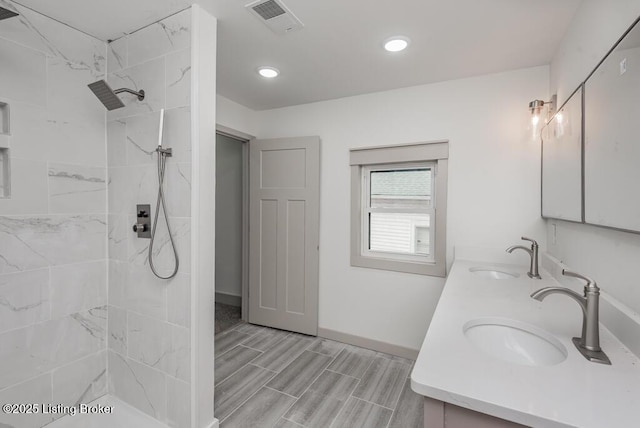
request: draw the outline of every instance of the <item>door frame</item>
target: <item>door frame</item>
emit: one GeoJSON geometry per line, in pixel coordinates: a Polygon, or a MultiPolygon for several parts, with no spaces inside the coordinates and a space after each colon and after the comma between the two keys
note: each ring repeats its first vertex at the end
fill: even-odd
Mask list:
{"type": "MultiPolygon", "coordinates": [[[[224,135],[238,141],[243,145],[242,160],[242,165],[243,169],[242,174],[242,249],[241,310],[241,319],[248,323],[249,305],[249,142],[255,138],[255,136],[218,124],[216,124],[216,134],[224,135]]],[[[215,283],[214,285],[214,296],[215,294],[215,283]]]]}

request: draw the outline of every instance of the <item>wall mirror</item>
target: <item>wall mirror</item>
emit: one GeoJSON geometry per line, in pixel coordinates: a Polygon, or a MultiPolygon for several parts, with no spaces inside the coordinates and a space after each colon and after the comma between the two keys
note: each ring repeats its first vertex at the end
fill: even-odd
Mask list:
{"type": "Polygon", "coordinates": [[[542,217],[551,218],[577,222],[583,222],[582,196],[583,192],[582,167],[582,123],[583,89],[581,85],[558,110],[542,130],[542,217]]]}
{"type": "Polygon", "coordinates": [[[638,232],[640,228],[640,115],[640,26],[634,25],[615,46],[585,82],[585,143],[584,154],[585,196],[585,223],[638,232]]]}

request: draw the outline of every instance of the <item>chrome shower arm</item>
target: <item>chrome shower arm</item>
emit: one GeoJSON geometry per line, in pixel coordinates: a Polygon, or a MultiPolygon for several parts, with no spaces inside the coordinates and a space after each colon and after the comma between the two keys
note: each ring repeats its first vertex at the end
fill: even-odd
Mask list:
{"type": "Polygon", "coordinates": [[[136,91],[126,88],[121,88],[113,91],[115,95],[116,94],[117,94],[125,92],[137,96],[139,101],[140,101],[144,100],[145,96],[145,92],[144,90],[136,91]]]}

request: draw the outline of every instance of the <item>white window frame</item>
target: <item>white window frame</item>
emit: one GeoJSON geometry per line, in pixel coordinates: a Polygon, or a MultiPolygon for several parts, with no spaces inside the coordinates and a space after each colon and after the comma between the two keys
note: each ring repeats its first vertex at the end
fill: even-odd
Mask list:
{"type": "MultiPolygon", "coordinates": [[[[389,164],[379,164],[363,166],[361,170],[362,199],[361,204],[361,225],[362,229],[361,238],[362,239],[361,246],[363,256],[407,261],[422,262],[434,262],[433,250],[429,256],[425,256],[414,254],[408,254],[370,250],[370,226],[369,215],[372,213],[395,213],[426,214],[430,216],[430,224],[435,223],[435,208],[434,187],[437,168],[436,162],[430,162],[416,162],[389,164]],[[417,168],[430,168],[432,173],[431,188],[431,208],[422,210],[413,209],[385,208],[374,208],[370,206],[371,200],[371,185],[370,180],[371,172],[380,171],[411,169],[417,168]]],[[[415,231],[412,231],[412,238],[414,238],[415,231]]]]}
{"type": "MultiPolygon", "coordinates": [[[[351,266],[397,271],[442,277],[446,277],[446,224],[448,157],[448,141],[429,142],[353,149],[350,152],[350,163],[352,171],[351,186],[351,266]],[[431,214],[430,221],[430,257],[425,256],[375,251],[370,251],[368,239],[370,189],[365,181],[371,171],[408,168],[413,168],[417,166],[429,166],[433,167],[432,184],[432,206],[429,210],[431,214]]],[[[413,214],[417,210],[410,210],[413,214]]]]}

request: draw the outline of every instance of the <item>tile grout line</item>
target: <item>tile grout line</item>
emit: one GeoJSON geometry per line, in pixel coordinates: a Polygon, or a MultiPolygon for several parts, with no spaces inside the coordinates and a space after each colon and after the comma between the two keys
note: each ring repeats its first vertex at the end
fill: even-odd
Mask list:
{"type": "MultiPolygon", "coordinates": [[[[220,424],[234,413],[262,389],[266,387],[266,384],[274,378],[277,373],[271,371],[258,366],[253,365],[254,367],[271,372],[272,376],[268,378],[258,387],[254,393],[250,395],[247,399],[242,402],[227,415],[224,419],[220,421],[220,424]]],[[[243,367],[243,368],[253,364],[246,363],[243,367]]],[[[215,413],[215,408],[214,411],[215,413]]]]}
{"type": "MultiPolygon", "coordinates": [[[[404,388],[404,386],[407,380],[407,377],[403,377],[402,387],[395,401],[395,407],[394,408],[390,408],[386,406],[372,402],[369,403],[374,404],[387,409],[394,411],[398,404],[399,402],[400,397],[404,388]]],[[[355,397],[360,399],[362,399],[361,400],[369,402],[369,401],[359,397],[355,397]]],[[[387,371],[388,367],[383,371],[383,374],[387,371]]],[[[394,360],[388,360],[392,362],[394,360]]],[[[404,365],[404,363],[400,362],[400,363],[404,365]]],[[[383,358],[385,357],[380,357],[383,358]]]]}
{"type": "MultiPolygon", "coordinates": [[[[278,374],[282,372],[294,361],[301,355],[306,351],[306,348],[302,348],[302,349],[298,354],[294,354],[293,358],[287,361],[285,365],[279,371],[273,370],[271,371],[276,371],[278,374]]],[[[283,340],[278,342],[277,344],[279,344],[285,340],[289,337],[296,337],[292,335],[288,335],[288,336],[283,339],[283,340]]],[[[259,367],[267,369],[268,370],[272,370],[268,368],[257,365],[259,364],[254,364],[259,367]]],[[[298,338],[303,340],[306,338],[298,338]]],[[[265,353],[267,352],[266,350],[265,353]]]]}
{"type": "MultiPolygon", "coordinates": [[[[220,357],[224,355],[230,351],[238,346],[241,346],[241,343],[235,343],[230,349],[224,352],[217,356],[215,356],[214,361],[220,357]]],[[[215,337],[214,339],[214,348],[215,346],[215,337]]],[[[214,354],[215,352],[215,347],[214,349],[214,354]]],[[[260,352],[262,352],[261,350],[260,352]]]]}
{"type": "MultiPolygon", "coordinates": [[[[392,413],[387,424],[384,428],[387,428],[393,416],[394,409],[390,409],[384,406],[379,405],[375,403],[365,400],[354,395],[354,393],[357,389],[363,379],[358,379],[358,383],[350,395],[345,402],[342,408],[332,423],[329,428],[333,428],[333,424],[337,419],[340,414],[344,409],[349,398],[353,398],[353,399],[362,401],[372,405],[381,407],[388,410],[391,410],[392,413]]],[[[366,373],[371,367],[375,361],[377,357],[377,352],[363,373],[363,378],[366,373]]]]}
{"type": "MultiPolygon", "coordinates": [[[[231,377],[236,374],[241,370],[244,368],[257,358],[261,356],[263,352],[259,351],[255,351],[260,353],[261,354],[255,356],[255,357],[236,370],[219,382],[220,384],[225,382],[226,381],[231,377]]],[[[252,366],[257,367],[258,367],[264,370],[268,370],[261,367],[254,365],[252,366]]],[[[234,349],[243,345],[237,345],[237,346],[232,349],[234,349]]],[[[214,373],[215,371],[215,360],[214,362],[214,373]]],[[[214,387],[215,389],[215,384],[216,382],[214,380],[214,387]]],[[[249,349],[251,348],[246,348],[249,349]]]]}
{"type": "Polygon", "coordinates": [[[338,372],[334,370],[328,369],[328,368],[324,370],[327,371],[344,376],[360,381],[361,379],[357,377],[353,376],[338,372]]]}
{"type": "MultiPolygon", "coordinates": [[[[266,383],[265,381],[265,384],[260,387],[252,394],[245,400],[241,403],[231,412],[224,419],[220,421],[220,425],[230,417],[241,407],[254,396],[261,390],[265,387],[266,383]]],[[[215,413],[215,408],[214,411],[215,413]]]]}
{"type": "Polygon", "coordinates": [[[268,369],[259,366],[250,362],[245,365],[250,365],[257,368],[273,373],[275,375],[279,374],[278,373],[278,372],[268,369]]]}
{"type": "Polygon", "coordinates": [[[406,377],[402,388],[397,400],[393,411],[386,426],[386,428],[390,428],[391,421],[392,421],[395,414],[397,414],[398,409],[400,402],[400,400],[404,391],[404,388],[409,381],[410,383],[410,377],[406,377]]]}
{"type": "Polygon", "coordinates": [[[360,384],[362,380],[351,376],[345,375],[346,376],[353,378],[357,380],[357,382],[353,389],[349,395],[344,401],[344,402],[339,411],[331,422],[329,428],[333,427],[334,422],[336,421],[345,408],[348,401],[350,397],[357,398],[353,396],[353,394],[356,390],[360,384]]]}
{"type": "MultiPolygon", "coordinates": [[[[294,396],[289,394],[282,391],[276,390],[276,389],[265,384],[263,387],[264,388],[269,389],[273,391],[287,396],[294,399],[294,403],[293,403],[294,405],[296,401],[297,403],[298,398],[294,396]]],[[[288,407],[287,410],[289,409],[288,407]]],[[[286,414],[286,411],[285,412],[286,414]]]]}
{"type": "Polygon", "coordinates": [[[397,399],[396,400],[394,408],[394,412],[397,409],[400,402],[400,398],[402,397],[402,393],[404,392],[404,389],[408,382],[410,382],[410,379],[406,378],[402,385],[402,387],[399,394],[397,399]]]}
{"type": "Polygon", "coordinates": [[[278,345],[279,344],[288,337],[291,335],[287,334],[266,350],[263,351],[256,348],[252,348],[246,345],[243,343],[247,342],[255,336],[257,336],[263,332],[258,332],[241,342],[241,345],[251,349],[255,349],[256,351],[265,352],[269,351],[272,348],[278,345]]]}
{"type": "MultiPolygon", "coordinates": [[[[245,400],[242,402],[222,420],[220,421],[220,425],[221,424],[234,414],[234,413],[254,396],[261,390],[265,388],[269,388],[265,385],[269,382],[276,376],[280,373],[257,365],[255,364],[251,364],[251,362],[255,360],[255,359],[249,362],[243,366],[243,368],[247,366],[248,365],[252,365],[254,366],[270,372],[274,373],[274,375],[268,379],[252,394],[245,400]]],[[[291,336],[287,334],[283,340],[287,337],[291,336]]],[[[237,345],[235,346],[239,346],[241,345],[237,345]]],[[[297,400],[293,402],[295,403],[297,400]]],[[[280,343],[280,340],[279,342],[276,343],[280,343]]],[[[288,408],[287,411],[289,410],[288,408]]]]}
{"type": "MultiPolygon", "coordinates": [[[[300,394],[300,397],[295,400],[283,413],[281,417],[285,419],[284,417],[298,401],[309,389],[315,382],[326,370],[326,368],[330,366],[341,352],[340,350],[335,356],[331,357],[331,360],[325,365],[323,369],[318,376],[316,376],[312,382],[310,382],[306,389],[300,394]]],[[[309,350],[307,349],[312,346],[314,341],[299,355],[309,350]]],[[[316,354],[326,356],[326,355],[313,352],[314,351],[308,351],[316,354]]]]}
{"type": "Polygon", "coordinates": [[[393,411],[395,410],[388,407],[378,404],[364,399],[354,396],[353,396],[353,398],[367,403],[375,406],[383,408],[387,410],[393,411]]]}
{"type": "Polygon", "coordinates": [[[305,426],[296,422],[286,418],[283,416],[280,418],[283,419],[295,425],[296,426],[303,428],[305,427],[305,426]]]}
{"type": "MultiPolygon", "coordinates": [[[[311,386],[322,374],[325,370],[325,368],[329,366],[333,360],[333,358],[323,369],[320,373],[320,374],[315,377],[308,385],[305,389],[295,401],[286,410],[283,414],[283,416],[295,405],[300,398],[301,397],[308,391],[311,386]]],[[[290,395],[283,392],[281,393],[288,395],[290,395]]],[[[303,352],[303,354],[306,350],[306,348],[303,352]]],[[[292,362],[296,360],[294,358],[294,360],[292,362]]],[[[296,359],[298,358],[297,356],[296,359]]],[[[274,388],[269,388],[272,389],[274,388]]],[[[280,392],[282,391],[277,391],[280,392]]]]}
{"type": "MultiPolygon", "coordinates": [[[[358,382],[345,401],[342,407],[328,428],[333,428],[335,422],[344,410],[349,399],[350,398],[359,399],[354,394],[357,389],[363,380],[364,376],[371,366],[375,360],[377,353],[372,356],[370,363],[367,366],[365,370],[363,371],[362,378],[357,378],[353,376],[345,375],[354,378],[358,380],[358,382]]],[[[343,351],[347,349],[346,345],[343,351]]],[[[335,372],[339,374],[343,373],[335,372]]]]}

